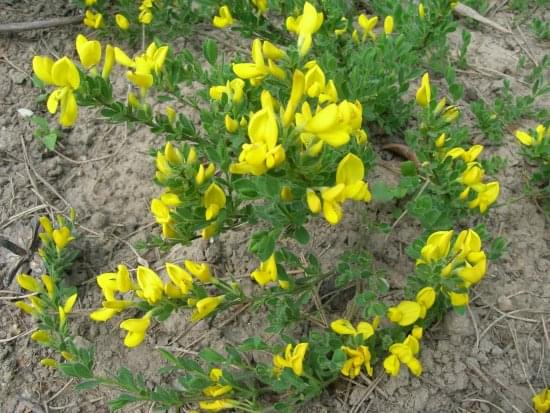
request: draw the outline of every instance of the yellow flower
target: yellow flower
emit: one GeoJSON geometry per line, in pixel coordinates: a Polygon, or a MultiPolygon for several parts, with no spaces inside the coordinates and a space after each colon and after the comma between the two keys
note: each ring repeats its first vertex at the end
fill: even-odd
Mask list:
{"type": "Polygon", "coordinates": [[[207,387],[203,389],[203,394],[210,397],[219,397],[223,395],[232,391],[232,386],[219,384],[219,382],[223,375],[223,371],[218,368],[214,368],[210,370],[209,376],[210,380],[215,384],[207,387]]]}
{"type": "Polygon", "coordinates": [[[99,322],[103,322],[107,321],[113,317],[121,311],[120,309],[104,308],[106,307],[96,310],[91,313],[90,314],[90,318],[95,321],[99,322]]]}
{"type": "Polygon", "coordinates": [[[264,90],[261,95],[262,109],[252,115],[248,124],[248,134],[251,144],[244,144],[239,158],[239,162],[230,165],[230,172],[234,174],[246,174],[261,175],[285,161],[286,155],[283,146],[277,144],[278,136],[278,126],[274,108],[274,100],[269,92],[264,90]]]}
{"type": "Polygon", "coordinates": [[[550,411],[550,388],[544,388],[532,398],[533,405],[537,413],[546,413],[550,411]]]}
{"type": "Polygon", "coordinates": [[[17,307],[26,313],[30,315],[35,315],[39,310],[32,305],[22,300],[14,302],[16,307],[17,307]]]}
{"type": "Polygon", "coordinates": [[[462,261],[469,255],[473,252],[479,252],[481,249],[481,239],[479,235],[472,229],[468,229],[460,232],[455,241],[452,251],[455,256],[455,260],[462,261]]]}
{"type": "Polygon", "coordinates": [[[262,49],[262,43],[260,39],[254,39],[252,46],[252,57],[253,63],[241,63],[233,64],[232,68],[234,73],[241,79],[249,79],[258,82],[269,74],[269,69],[265,62],[262,49]]]}
{"type": "Polygon", "coordinates": [[[425,17],[425,8],[423,4],[421,3],[419,3],[418,6],[418,14],[421,19],[424,19],[425,17]]]}
{"type": "Polygon", "coordinates": [[[268,0],[252,0],[253,5],[262,13],[266,13],[264,12],[267,11],[268,7],[268,0]]]}
{"type": "Polygon", "coordinates": [[[371,19],[365,14],[361,14],[358,18],[358,25],[362,28],[363,32],[362,40],[365,41],[368,36],[375,40],[376,38],[374,31],[373,31],[378,22],[378,17],[374,15],[371,19]]]}
{"type": "Polygon", "coordinates": [[[318,31],[323,22],[324,17],[322,12],[318,12],[312,4],[306,1],[304,5],[302,14],[296,18],[289,16],[286,21],[287,30],[298,34],[298,49],[300,56],[305,56],[309,51],[312,45],[312,35],[318,31]]]}
{"type": "Polygon", "coordinates": [[[164,287],[163,283],[160,277],[152,270],[148,268],[143,266],[139,266],[137,270],[137,277],[139,289],[136,294],[141,298],[145,299],[151,304],[155,304],[162,298],[164,287]]]}
{"type": "Polygon", "coordinates": [[[228,114],[226,114],[224,119],[224,123],[227,131],[230,133],[234,133],[238,130],[239,126],[239,123],[228,114]]]}
{"type": "Polygon", "coordinates": [[[313,214],[318,214],[321,210],[321,200],[314,191],[308,188],[306,192],[306,199],[308,207],[313,214]]]}
{"type": "Polygon", "coordinates": [[[421,85],[417,91],[416,96],[416,100],[419,105],[423,107],[427,107],[431,100],[431,89],[429,75],[430,74],[426,73],[422,76],[421,85]]]}
{"type": "Polygon", "coordinates": [[[76,38],[76,49],[82,64],[86,69],[90,69],[91,67],[95,66],[100,63],[101,57],[101,44],[96,40],[88,40],[84,35],[80,34],[76,38]]]}
{"type": "Polygon", "coordinates": [[[222,94],[227,94],[229,100],[235,103],[238,103],[242,101],[244,94],[244,89],[245,83],[241,78],[236,78],[230,81],[227,81],[226,85],[212,86],[209,90],[209,94],[212,99],[218,101],[222,99],[222,94]]]}
{"type": "Polygon", "coordinates": [[[420,316],[421,312],[421,306],[417,302],[413,301],[402,301],[395,307],[390,307],[388,310],[387,316],[391,321],[396,323],[402,326],[407,326],[412,324],[416,322],[420,316]]]}
{"type": "Polygon", "coordinates": [[[153,1],[155,0],[143,0],[140,6],[139,7],[140,12],[138,18],[139,22],[146,25],[151,23],[153,18],[153,13],[152,15],[151,9],[153,6],[153,1]]]}
{"type": "Polygon", "coordinates": [[[349,377],[352,379],[356,377],[360,372],[363,365],[364,365],[368,375],[372,377],[373,369],[370,363],[371,359],[371,355],[368,346],[359,345],[356,349],[345,346],[342,347],[342,349],[346,354],[348,358],[344,363],[341,369],[341,373],[345,376],[349,377]]]}
{"type": "Polygon", "coordinates": [[[450,241],[454,233],[453,229],[448,231],[438,231],[431,234],[428,238],[425,246],[421,250],[421,258],[417,260],[416,265],[430,263],[436,261],[445,257],[448,255],[450,248],[450,241]]]}
{"type": "Polygon", "coordinates": [[[48,217],[44,216],[39,217],[39,221],[44,231],[48,238],[49,239],[53,238],[52,237],[53,231],[53,227],[51,222],[48,217]]]}
{"type": "Polygon", "coordinates": [[[452,307],[461,307],[467,305],[469,302],[469,294],[467,293],[462,293],[448,292],[449,297],[451,302],[452,307]]]}
{"type": "Polygon", "coordinates": [[[72,235],[70,229],[64,226],[60,228],[53,231],[52,236],[54,242],[58,251],[60,251],[66,247],[70,241],[76,239],[72,235]]]}
{"type": "Polygon", "coordinates": [[[480,213],[484,213],[488,208],[491,205],[495,202],[499,195],[500,187],[498,181],[493,181],[486,184],[477,184],[472,187],[477,193],[477,197],[468,204],[468,207],[472,209],[479,207],[480,213]]]}
{"type": "Polygon", "coordinates": [[[295,375],[300,376],[303,374],[303,361],[309,345],[306,341],[305,343],[299,343],[293,348],[292,344],[287,344],[284,353],[284,357],[278,354],[273,357],[274,371],[277,376],[280,375],[281,371],[285,368],[291,368],[295,375]]]}
{"type": "Polygon", "coordinates": [[[212,274],[208,264],[204,263],[200,263],[194,262],[190,260],[184,260],[184,264],[186,268],[189,272],[203,283],[207,284],[215,281],[215,277],[212,274]]]}
{"type": "Polygon", "coordinates": [[[192,321],[198,321],[206,317],[216,310],[219,305],[224,301],[225,297],[224,295],[219,295],[221,296],[208,297],[198,300],[195,304],[196,309],[193,312],[191,317],[192,321]]]}
{"type": "Polygon", "coordinates": [[[55,62],[47,56],[35,56],[33,59],[33,70],[37,77],[44,83],[57,86],[57,87],[49,96],[47,102],[48,111],[53,114],[57,112],[60,103],[61,108],[60,125],[67,127],[72,126],[76,120],[78,113],[78,107],[73,92],[80,86],[80,78],[78,70],[72,61],[67,57],[63,57],[55,62]]]}
{"type": "Polygon", "coordinates": [[[451,105],[444,109],[441,115],[443,119],[444,120],[448,123],[451,123],[457,119],[460,114],[460,111],[458,107],[454,105],[451,105]]]}
{"type": "Polygon", "coordinates": [[[197,174],[195,176],[195,183],[200,186],[201,185],[207,180],[211,178],[214,175],[215,171],[215,165],[213,164],[209,164],[205,169],[204,165],[200,164],[199,167],[197,174]]]}
{"type": "Polygon", "coordinates": [[[394,21],[393,16],[387,16],[384,21],[384,31],[386,35],[388,35],[392,34],[394,27],[394,21]]]}
{"type": "Polygon", "coordinates": [[[452,159],[461,158],[468,164],[476,160],[483,150],[484,149],[483,145],[476,144],[471,147],[466,151],[462,148],[458,147],[450,149],[446,154],[445,157],[451,157],[452,159]]]}
{"type": "Polygon", "coordinates": [[[169,277],[172,283],[177,286],[183,295],[188,294],[192,287],[192,278],[190,274],[178,265],[171,263],[166,263],[165,266],[169,277]]]}
{"type": "Polygon", "coordinates": [[[57,361],[51,358],[45,358],[40,360],[40,364],[46,367],[57,368],[58,366],[58,365],[57,361]]]}
{"type": "Polygon", "coordinates": [[[98,1],[96,0],[85,0],[85,4],[88,8],[89,7],[93,5],[98,1]]]}
{"type": "Polygon", "coordinates": [[[422,366],[419,360],[415,356],[419,351],[420,346],[418,340],[410,334],[403,343],[395,343],[389,347],[390,355],[384,360],[383,364],[386,371],[390,376],[395,376],[399,373],[400,367],[400,363],[404,363],[416,377],[422,373],[422,366]]]}
{"type": "Polygon", "coordinates": [[[282,117],[284,127],[290,125],[294,120],[295,112],[301,100],[304,93],[305,83],[305,77],[303,73],[299,70],[295,70],[293,76],[291,91],[290,97],[282,117]]]}
{"type": "Polygon", "coordinates": [[[251,276],[259,285],[264,286],[270,282],[274,282],[277,281],[277,267],[276,263],[275,254],[272,254],[267,260],[261,263],[260,267],[251,273],[251,276]]]}
{"type": "Polygon", "coordinates": [[[48,332],[43,330],[37,330],[31,335],[31,339],[40,343],[45,344],[49,343],[51,340],[51,338],[48,332]]]}
{"type": "MultiPolygon", "coordinates": [[[[337,224],[342,219],[342,205],[344,201],[348,199],[367,202],[371,201],[371,195],[367,183],[363,181],[364,175],[364,166],[360,158],[349,152],[339,163],[336,173],[336,185],[329,188],[324,188],[320,191],[323,202],[323,214],[326,220],[332,224],[337,224]]],[[[310,195],[311,201],[315,200],[310,195]]]]}
{"type": "Polygon", "coordinates": [[[219,411],[225,409],[230,409],[238,405],[237,401],[230,399],[217,399],[219,400],[207,401],[200,401],[199,406],[202,410],[211,411],[219,411]]]}
{"type": "Polygon", "coordinates": [[[524,145],[529,146],[536,146],[541,144],[544,138],[550,134],[550,127],[548,130],[540,123],[536,128],[536,137],[534,137],[525,132],[521,130],[517,130],[515,133],[515,137],[524,145]]]}
{"type": "Polygon", "coordinates": [[[218,15],[214,17],[212,22],[215,27],[220,28],[224,28],[230,26],[234,21],[229,8],[228,6],[224,5],[219,8],[218,15]]]}
{"type": "Polygon", "coordinates": [[[141,318],[137,318],[127,319],[121,322],[120,328],[128,331],[128,332],[124,340],[124,345],[130,348],[136,347],[140,345],[143,341],[145,337],[146,332],[150,325],[151,314],[147,313],[141,318]]]}
{"type": "Polygon", "coordinates": [[[95,13],[91,10],[86,10],[84,20],[83,18],[83,23],[87,26],[91,28],[96,29],[100,28],[103,24],[103,17],[101,13],[95,13]]]}
{"type": "Polygon", "coordinates": [[[103,79],[108,79],[115,62],[115,60],[114,49],[112,45],[108,44],[106,47],[105,52],[105,57],[101,75],[103,79]]]}
{"type": "Polygon", "coordinates": [[[420,313],[419,318],[425,318],[428,309],[432,307],[434,303],[436,298],[436,294],[435,290],[431,287],[425,287],[418,292],[416,296],[416,301],[420,306],[420,313]]]}
{"type": "Polygon", "coordinates": [[[209,221],[215,218],[219,214],[220,210],[224,208],[226,204],[226,197],[224,191],[216,183],[212,183],[207,189],[204,195],[203,202],[204,200],[204,207],[206,208],[205,215],[205,219],[209,221]]]}
{"type": "Polygon", "coordinates": [[[370,323],[363,321],[359,322],[356,328],[354,328],[350,321],[343,319],[338,319],[333,321],[330,326],[333,331],[340,335],[351,335],[355,336],[361,334],[363,339],[366,340],[374,334],[374,327],[370,323]]]}
{"type": "Polygon", "coordinates": [[[460,278],[464,280],[466,288],[476,284],[482,279],[486,272],[486,266],[487,266],[485,253],[482,251],[478,253],[470,253],[468,257],[464,267],[460,268],[457,273],[460,278]],[[468,261],[471,261],[473,256],[475,256],[475,261],[471,263],[468,261]]]}
{"type": "Polygon", "coordinates": [[[118,13],[116,14],[115,15],[115,20],[118,27],[122,30],[126,30],[129,28],[130,24],[128,20],[123,14],[118,13]]]}
{"type": "Polygon", "coordinates": [[[16,278],[17,282],[20,286],[22,288],[28,291],[35,292],[39,292],[41,291],[41,287],[37,280],[33,277],[25,274],[19,274],[16,278]]]}
{"type": "Polygon", "coordinates": [[[437,139],[436,139],[434,143],[437,148],[441,148],[444,146],[446,138],[446,134],[445,133],[441,133],[437,139]]]}
{"type": "Polygon", "coordinates": [[[484,175],[484,171],[480,164],[476,162],[470,162],[467,166],[466,170],[462,174],[459,178],[458,181],[467,186],[473,186],[478,184],[482,182],[484,175]]]}

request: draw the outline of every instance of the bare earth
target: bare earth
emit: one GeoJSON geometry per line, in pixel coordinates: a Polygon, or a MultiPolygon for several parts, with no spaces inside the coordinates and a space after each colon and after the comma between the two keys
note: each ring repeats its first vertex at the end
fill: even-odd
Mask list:
{"type": "MultiPolygon", "coordinates": [[[[130,351],[122,346],[122,333],[114,321],[94,325],[86,315],[101,303],[94,275],[114,269],[121,261],[135,268],[139,257],[129,247],[154,228],[148,201],[160,192],[151,181],[153,166],[147,149],[162,143],[147,131],[105,124],[97,113],[83,107],[75,128],[62,140],[57,153],[48,152],[33,136],[33,125],[17,111],[23,107],[44,116],[45,104],[36,102],[37,92],[31,82],[33,55],[75,56],[73,40],[82,27],[74,26],[0,36],[0,234],[23,247],[32,239],[32,218],[56,209],[67,214],[69,205],[76,209],[81,237],[77,245],[83,252],[70,280],[79,287],[79,302],[73,316],[74,332],[82,342],[95,343],[98,371],[112,372],[123,364],[150,377],[151,385],[162,380],[156,371],[162,363],[155,346],[165,346],[192,354],[206,344],[220,350],[227,343],[237,343],[258,332],[264,322],[262,315],[243,313],[235,318],[217,318],[211,331],[201,322],[190,331],[186,317],[178,313],[152,331],[143,345],[130,351]]],[[[500,172],[501,194],[498,207],[491,209],[489,227],[508,240],[508,251],[500,261],[491,265],[486,278],[475,290],[468,316],[449,314],[445,321],[428,332],[422,344],[423,375],[419,378],[411,377],[405,368],[395,380],[384,377],[374,386],[362,378],[354,387],[342,380],[302,411],[327,412],[531,412],[532,390],[539,391],[550,378],[550,234],[547,220],[534,202],[521,194],[532,168],[525,163],[510,132],[501,146],[487,146],[487,152],[507,159],[507,166],[500,172]]],[[[0,246],[0,412],[107,412],[107,400],[114,395],[105,389],[77,393],[72,382],[37,363],[48,354],[30,340],[31,319],[14,307],[12,297],[21,293],[12,276],[20,258],[0,246]]],[[[505,79],[509,79],[515,92],[524,94],[529,91],[522,80],[534,64],[527,57],[527,67],[518,72],[516,68],[520,55],[529,55],[539,60],[550,45],[536,40],[527,26],[519,34],[516,16],[505,6],[487,17],[514,31],[508,35],[481,25],[472,30],[472,43],[468,52],[469,69],[460,73],[467,100],[461,104],[467,122],[473,120],[467,102],[481,98],[491,101],[505,79]]],[[[414,264],[402,253],[407,243],[419,235],[419,229],[410,217],[403,219],[386,243],[385,235],[368,229],[376,221],[393,222],[387,208],[372,203],[349,211],[338,233],[319,219],[309,227],[315,235],[307,248],[322,253],[323,265],[330,266],[345,248],[367,249],[374,252],[377,267],[387,271],[395,300],[414,264]]],[[[214,267],[246,280],[258,262],[245,251],[250,231],[228,233],[212,244],[199,241],[188,247],[180,247],[163,256],[154,250],[139,258],[158,268],[167,260],[179,262],[185,258],[210,261],[214,267]]],[[[0,0],[0,22],[22,21],[73,14],[64,1],[0,0]]],[[[367,179],[393,182],[398,178],[386,169],[376,167],[367,179]]],[[[19,271],[40,273],[39,260],[34,256],[24,260],[19,271]]],[[[400,160],[385,154],[389,164],[398,170],[400,160]]],[[[142,405],[126,411],[147,412],[152,406],[142,405]]],[[[535,123],[526,121],[513,127],[531,128],[535,123]]],[[[452,44],[460,44],[460,33],[454,33],[452,44]]],[[[471,138],[478,143],[483,138],[479,132],[471,138]]],[[[549,100],[538,102],[539,106],[549,105],[549,100]]],[[[118,87],[123,93],[123,80],[118,87]]]]}

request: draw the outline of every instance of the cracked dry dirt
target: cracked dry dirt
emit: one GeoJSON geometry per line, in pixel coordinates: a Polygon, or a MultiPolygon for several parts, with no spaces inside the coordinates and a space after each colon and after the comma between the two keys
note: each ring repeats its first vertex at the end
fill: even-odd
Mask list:
{"type": "MultiPolygon", "coordinates": [[[[260,315],[244,312],[236,317],[217,320],[207,334],[202,323],[182,337],[189,325],[185,317],[177,314],[155,328],[141,347],[129,351],[122,346],[122,334],[114,323],[92,324],[86,314],[101,301],[93,277],[123,262],[135,267],[138,259],[129,246],[153,228],[147,202],[160,192],[151,181],[153,168],[147,149],[161,142],[146,131],[105,124],[96,112],[83,108],[76,126],[64,136],[57,153],[49,152],[33,136],[33,126],[17,112],[22,107],[44,115],[44,103],[36,103],[37,91],[31,84],[31,60],[35,54],[74,55],[73,39],[82,27],[65,27],[0,36],[0,234],[23,247],[32,239],[33,218],[56,210],[67,213],[69,205],[76,209],[81,237],[77,245],[83,252],[69,280],[79,288],[79,301],[73,317],[73,330],[79,341],[95,343],[98,370],[111,371],[124,364],[147,375],[150,385],[161,380],[156,372],[162,362],[154,347],[161,345],[192,352],[205,345],[221,350],[224,343],[237,343],[260,329],[264,321],[260,315]]],[[[410,376],[405,368],[395,380],[384,377],[374,386],[364,379],[354,387],[343,381],[332,387],[318,400],[302,409],[317,412],[531,412],[532,389],[539,390],[550,380],[550,234],[547,221],[532,200],[521,196],[531,167],[525,163],[511,134],[506,135],[501,146],[487,146],[487,153],[503,156],[508,164],[497,176],[501,183],[500,206],[491,210],[488,226],[508,241],[507,252],[500,261],[491,264],[485,279],[475,290],[467,316],[450,315],[426,334],[420,355],[425,371],[420,378],[410,376]]],[[[73,382],[36,363],[47,354],[30,340],[31,320],[14,307],[12,297],[21,293],[12,276],[21,258],[0,247],[0,412],[107,412],[106,402],[113,394],[104,389],[76,393],[73,382]]],[[[521,81],[533,64],[528,57],[526,69],[516,70],[520,54],[540,59],[550,46],[535,39],[527,28],[520,35],[516,27],[517,17],[507,7],[495,7],[489,18],[514,31],[507,35],[485,26],[469,27],[473,38],[468,54],[469,69],[459,73],[467,90],[462,104],[466,121],[473,121],[468,102],[479,98],[491,101],[506,78],[516,93],[527,93],[528,87],[521,81]]],[[[402,253],[406,243],[419,235],[419,229],[409,217],[403,220],[386,243],[384,234],[368,231],[374,221],[392,222],[389,209],[375,203],[347,212],[341,231],[335,232],[319,219],[311,226],[314,236],[307,248],[322,252],[323,265],[330,265],[345,247],[373,251],[377,267],[387,272],[395,299],[414,264],[402,253]]],[[[153,250],[141,257],[156,268],[169,259],[179,261],[184,258],[205,260],[244,279],[258,263],[246,252],[247,231],[228,233],[211,245],[198,241],[189,247],[173,249],[166,257],[153,250]]],[[[0,0],[0,23],[68,15],[74,13],[64,1],[0,0]]],[[[22,261],[20,271],[40,273],[36,255],[22,261]]],[[[398,179],[385,169],[374,168],[368,181],[398,179]]],[[[126,411],[147,412],[151,405],[133,406],[126,411]]],[[[533,127],[533,120],[524,120],[518,127],[533,127]]],[[[482,142],[482,134],[476,130],[472,140],[482,142]]],[[[399,158],[386,160],[398,170],[399,158]]],[[[459,44],[460,33],[454,33],[452,44],[459,44]]],[[[548,105],[548,99],[537,104],[548,105]]]]}

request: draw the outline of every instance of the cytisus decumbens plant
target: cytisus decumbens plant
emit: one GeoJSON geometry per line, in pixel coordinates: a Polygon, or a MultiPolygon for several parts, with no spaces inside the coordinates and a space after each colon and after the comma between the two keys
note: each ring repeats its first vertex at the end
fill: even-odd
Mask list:
{"type": "MultiPolygon", "coordinates": [[[[461,122],[460,108],[451,102],[462,95],[460,84],[451,84],[452,96],[444,96],[429,78],[444,72],[447,79],[454,79],[453,66],[430,69],[447,52],[446,34],[455,29],[451,0],[427,0],[420,3],[383,0],[372,1],[372,16],[348,1],[254,0],[205,1],[173,0],[114,1],[82,0],[75,2],[85,8],[84,25],[98,31],[99,38],[116,38],[116,45],[79,34],[75,40],[76,54],[55,60],[48,56],[33,57],[35,83],[48,91],[47,108],[65,129],[75,124],[83,107],[98,108],[106,121],[144,127],[165,139],[164,146],[153,149],[154,179],[160,189],[149,205],[158,227],[142,246],[166,248],[198,238],[210,239],[238,227],[250,227],[249,251],[257,257],[257,268],[249,275],[257,288],[244,289],[235,274],[224,274],[203,261],[166,262],[160,272],[141,265],[133,270],[123,263],[96,278],[104,299],[89,316],[96,322],[118,325],[126,334],[123,344],[129,348],[146,344],[152,326],[179,312],[188,313],[191,324],[237,308],[267,309],[266,331],[276,334],[271,341],[254,335],[239,345],[227,345],[223,354],[205,347],[195,356],[178,357],[162,349],[167,364],[161,371],[177,375],[180,387],[148,387],[142,377],[123,367],[114,375],[95,365],[92,349],[78,347],[71,336],[68,316],[78,296],[74,288],[64,284],[65,274],[78,255],[70,243],[76,236],[74,221],[59,217],[55,223],[42,217],[42,257],[46,273],[39,279],[21,273],[17,279],[21,287],[36,294],[16,305],[36,319],[39,328],[31,338],[52,352],[42,363],[78,380],[81,389],[104,385],[120,389],[120,395],[109,403],[114,410],[135,402],[154,400],[156,407],[183,407],[202,410],[290,411],[317,396],[342,376],[352,379],[361,374],[397,376],[402,368],[417,376],[422,374],[421,350],[423,333],[450,311],[465,312],[471,289],[485,277],[490,260],[500,256],[505,242],[492,236],[482,223],[499,196],[499,182],[486,171],[482,144],[471,145],[468,130],[461,122]],[[406,281],[400,301],[386,300],[389,285],[366,251],[346,251],[335,268],[323,269],[315,253],[301,259],[288,245],[309,244],[312,221],[325,221],[337,231],[349,203],[368,209],[373,198],[380,202],[396,202],[421,225],[422,231],[406,251],[417,265],[406,281]],[[402,135],[411,155],[402,165],[398,185],[365,181],[377,158],[368,133],[402,135]],[[250,53],[227,59],[218,49],[227,45],[209,38],[204,40],[202,57],[173,46],[172,40],[208,23],[220,30],[249,38],[250,53]],[[330,314],[327,321],[315,298],[321,284],[337,291],[356,285],[346,317],[330,314]],[[112,80],[123,75],[128,83],[127,95],[113,92],[112,80]],[[250,362],[252,350],[271,354],[272,363],[250,362]],[[192,123],[183,110],[200,114],[201,126],[192,123]],[[201,86],[191,93],[190,84],[201,86]]],[[[541,170],[532,181],[548,190],[548,130],[541,124],[535,132],[516,132],[530,159],[541,160],[541,170]]],[[[537,394],[534,406],[543,412],[550,395],[537,394]]]]}

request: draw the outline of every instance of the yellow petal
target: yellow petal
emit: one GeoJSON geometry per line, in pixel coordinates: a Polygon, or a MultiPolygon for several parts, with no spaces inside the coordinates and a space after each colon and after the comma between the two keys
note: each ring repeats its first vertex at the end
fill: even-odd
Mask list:
{"type": "Polygon", "coordinates": [[[362,160],[358,157],[352,153],[348,153],[339,163],[337,168],[336,175],[336,183],[339,184],[349,185],[358,181],[362,181],[364,177],[364,166],[362,160]]]}
{"type": "Polygon", "coordinates": [[[353,327],[350,321],[343,319],[339,319],[334,321],[330,324],[332,330],[338,334],[343,335],[353,335],[357,334],[357,330],[353,327]]]}
{"type": "Polygon", "coordinates": [[[79,73],[76,67],[72,61],[67,57],[63,57],[55,62],[52,67],[51,72],[53,83],[61,87],[67,86],[75,90],[79,88],[80,82],[80,78],[79,73]]]}
{"type": "Polygon", "coordinates": [[[51,73],[54,62],[50,57],[44,56],[35,56],[32,62],[33,70],[36,76],[43,82],[47,84],[54,84],[53,78],[51,73]]]}
{"type": "Polygon", "coordinates": [[[318,195],[312,190],[308,188],[306,192],[306,199],[308,207],[313,214],[318,214],[321,210],[321,201],[318,195]]]}

